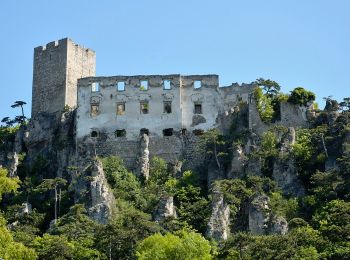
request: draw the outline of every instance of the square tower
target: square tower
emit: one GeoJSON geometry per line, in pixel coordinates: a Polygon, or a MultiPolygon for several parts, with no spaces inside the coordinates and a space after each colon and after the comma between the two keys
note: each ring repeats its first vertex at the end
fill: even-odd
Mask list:
{"type": "Polygon", "coordinates": [[[58,41],[51,42],[44,46],[40,46],[34,49],[33,79],[32,96],[32,111],[31,115],[33,119],[38,114],[42,112],[52,113],[63,110],[66,105],[70,107],[76,107],[77,103],[77,80],[84,77],[95,76],[95,52],[91,50],[75,44],[72,40],[66,38],[58,41]]]}

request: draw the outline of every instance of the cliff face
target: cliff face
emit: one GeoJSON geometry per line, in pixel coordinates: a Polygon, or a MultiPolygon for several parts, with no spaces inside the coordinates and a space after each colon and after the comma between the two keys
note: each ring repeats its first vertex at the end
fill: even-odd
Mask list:
{"type": "MultiPolygon", "coordinates": [[[[75,125],[75,111],[67,111],[63,113],[49,114],[40,114],[29,122],[27,126],[20,129],[7,152],[2,151],[0,155],[1,163],[9,167],[11,176],[15,176],[19,161],[19,154],[26,152],[25,163],[30,166],[35,165],[39,159],[45,162],[43,170],[36,173],[40,179],[54,178],[59,177],[68,180],[68,191],[73,194],[73,203],[83,203],[92,219],[104,224],[115,214],[115,200],[112,192],[108,185],[103,169],[102,163],[97,159],[96,154],[98,142],[94,143],[90,140],[95,149],[88,149],[84,150],[84,146],[78,146],[76,142],[75,125]]],[[[203,180],[207,182],[207,186],[211,193],[211,214],[207,226],[207,235],[218,240],[226,240],[234,227],[229,205],[225,200],[223,193],[214,186],[215,181],[225,179],[243,179],[253,175],[263,177],[266,172],[266,161],[262,155],[262,132],[277,125],[268,126],[257,119],[256,126],[250,120],[258,116],[253,104],[249,102],[248,106],[242,106],[225,117],[226,121],[236,118],[237,125],[234,134],[245,133],[243,139],[235,140],[230,140],[230,144],[222,151],[228,154],[229,160],[219,167],[216,161],[207,158],[203,153],[198,154],[197,149],[199,137],[195,137],[189,142],[183,137],[183,148],[190,156],[185,158],[200,158],[184,162],[184,168],[181,161],[170,162],[169,168],[173,177],[180,178],[187,165],[194,165],[201,161],[199,171],[206,170],[207,174],[203,180]]],[[[292,146],[295,142],[295,130],[292,126],[285,131],[276,132],[277,156],[270,166],[270,176],[285,195],[300,196],[304,194],[304,188],[298,176],[295,160],[291,154],[292,146]]],[[[269,198],[267,194],[261,194],[245,202],[239,210],[246,209],[245,215],[246,229],[255,234],[265,234],[274,233],[285,234],[289,228],[285,219],[272,213],[269,204],[269,198]]],[[[150,151],[154,145],[147,134],[142,134],[138,143],[132,142],[138,151],[136,163],[134,167],[138,176],[147,181],[150,174],[150,151]]],[[[169,217],[176,218],[176,207],[172,196],[162,197],[154,213],[154,220],[159,222],[169,217]]],[[[294,116],[292,122],[305,127],[305,123],[297,122],[305,113],[298,110],[299,116],[294,116]]],[[[284,113],[291,113],[296,110],[284,105],[284,113]]],[[[291,125],[285,117],[280,123],[291,125]]],[[[227,121],[223,133],[228,133],[227,121]]],[[[98,140],[105,137],[99,135],[98,140]]]]}

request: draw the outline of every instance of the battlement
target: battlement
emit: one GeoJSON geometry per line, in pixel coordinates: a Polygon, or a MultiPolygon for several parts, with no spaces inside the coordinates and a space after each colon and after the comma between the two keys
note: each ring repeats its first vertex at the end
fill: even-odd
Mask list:
{"type": "Polygon", "coordinates": [[[64,48],[68,46],[68,45],[75,46],[84,50],[87,52],[90,52],[95,53],[92,49],[88,48],[85,48],[84,46],[74,43],[75,42],[68,38],[64,38],[62,39],[50,42],[44,45],[34,48],[34,51],[35,53],[48,51],[54,51],[58,49],[56,48],[62,47],[60,48],[64,47],[64,48]]]}
{"type": "Polygon", "coordinates": [[[91,50],[78,45],[68,38],[64,38],[57,41],[50,42],[43,46],[36,47],[34,50],[34,65],[33,78],[32,101],[32,117],[35,117],[38,113],[45,112],[53,113],[62,110],[66,104],[75,108],[77,101],[76,95],[77,89],[77,79],[83,77],[95,75],[95,52],[91,50]]]}

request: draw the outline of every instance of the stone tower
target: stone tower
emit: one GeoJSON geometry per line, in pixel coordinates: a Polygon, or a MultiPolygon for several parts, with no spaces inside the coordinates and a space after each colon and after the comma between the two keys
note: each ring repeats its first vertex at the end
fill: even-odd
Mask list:
{"type": "Polygon", "coordinates": [[[77,103],[77,80],[84,77],[95,76],[95,52],[91,50],[75,44],[72,40],[67,38],[57,41],[51,42],[44,46],[40,46],[34,49],[33,81],[32,96],[32,118],[42,112],[55,113],[53,112],[62,111],[65,106],[76,107],[77,103]]]}

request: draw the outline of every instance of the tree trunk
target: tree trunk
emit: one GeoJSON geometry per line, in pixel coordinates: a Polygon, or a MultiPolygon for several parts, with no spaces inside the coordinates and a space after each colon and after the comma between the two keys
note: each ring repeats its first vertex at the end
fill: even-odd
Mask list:
{"type": "Polygon", "coordinates": [[[57,190],[57,186],[56,184],[54,189],[55,191],[55,207],[54,212],[55,216],[54,219],[54,223],[58,222],[57,221],[57,205],[58,197],[57,190]]]}

